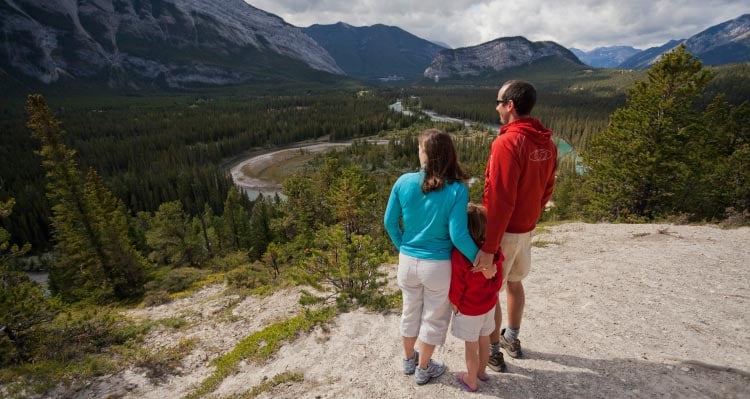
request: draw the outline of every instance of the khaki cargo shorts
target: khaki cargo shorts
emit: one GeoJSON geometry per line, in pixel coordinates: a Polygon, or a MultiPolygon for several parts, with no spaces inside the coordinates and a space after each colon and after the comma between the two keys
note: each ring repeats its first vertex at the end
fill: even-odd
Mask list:
{"type": "Polygon", "coordinates": [[[501,248],[505,259],[503,263],[503,283],[500,291],[504,290],[508,281],[515,282],[521,281],[529,274],[531,267],[531,244],[532,232],[518,234],[510,233],[505,233],[501,242],[501,248]]]}

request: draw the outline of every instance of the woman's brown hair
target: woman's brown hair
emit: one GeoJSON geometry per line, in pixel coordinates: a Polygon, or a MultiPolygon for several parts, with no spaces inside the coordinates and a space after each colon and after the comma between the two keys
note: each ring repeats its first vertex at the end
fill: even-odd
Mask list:
{"type": "Polygon", "coordinates": [[[467,208],[468,216],[468,229],[471,236],[477,246],[481,245],[485,241],[486,219],[486,215],[485,208],[481,205],[473,203],[469,203],[467,208]]]}
{"type": "Polygon", "coordinates": [[[419,143],[422,147],[428,161],[424,166],[425,177],[421,187],[421,191],[426,194],[432,191],[438,191],[443,189],[447,183],[458,181],[465,181],[470,177],[467,173],[463,171],[459,164],[457,154],[450,135],[438,129],[427,129],[420,134],[419,139],[419,143]]]}

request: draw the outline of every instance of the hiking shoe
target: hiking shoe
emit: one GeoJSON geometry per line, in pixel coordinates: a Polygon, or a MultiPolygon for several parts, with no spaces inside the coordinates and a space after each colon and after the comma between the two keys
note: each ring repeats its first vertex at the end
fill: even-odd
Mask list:
{"type": "Polygon", "coordinates": [[[409,359],[403,359],[403,371],[405,375],[411,375],[415,373],[415,370],[418,364],[419,358],[419,352],[416,350],[414,350],[413,358],[409,359]]]}
{"type": "Polygon", "coordinates": [[[440,376],[446,371],[447,367],[444,365],[436,362],[431,359],[428,364],[427,368],[423,369],[419,367],[416,367],[415,372],[415,380],[418,385],[422,385],[428,383],[432,378],[436,378],[440,376]]]}
{"type": "Polygon", "coordinates": [[[507,341],[504,337],[505,327],[500,331],[500,335],[499,342],[501,347],[506,350],[509,356],[513,358],[518,358],[522,357],[522,353],[520,339],[516,339],[515,341],[511,343],[507,341]]]}
{"type": "Polygon", "coordinates": [[[503,373],[506,371],[507,367],[502,352],[498,352],[489,356],[488,364],[489,368],[496,372],[503,373]]]}

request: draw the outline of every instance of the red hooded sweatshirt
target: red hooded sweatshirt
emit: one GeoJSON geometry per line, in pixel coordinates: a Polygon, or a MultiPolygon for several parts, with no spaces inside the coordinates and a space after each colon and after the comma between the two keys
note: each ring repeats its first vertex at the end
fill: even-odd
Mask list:
{"type": "Polygon", "coordinates": [[[542,210],[552,195],[557,161],[557,148],[551,139],[552,131],[544,127],[536,118],[522,118],[502,126],[499,130],[499,135],[493,142],[485,173],[485,183],[483,201],[487,214],[486,241],[480,249],[487,253],[497,253],[504,233],[524,233],[532,231],[535,227],[542,210]]]}

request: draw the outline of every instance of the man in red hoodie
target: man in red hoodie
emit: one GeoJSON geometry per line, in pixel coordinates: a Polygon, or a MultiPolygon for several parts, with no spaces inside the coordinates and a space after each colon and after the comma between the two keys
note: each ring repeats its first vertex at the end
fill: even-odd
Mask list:
{"type": "Polygon", "coordinates": [[[486,168],[483,202],[487,212],[486,239],[474,262],[474,271],[493,270],[493,257],[500,247],[505,257],[503,264],[503,287],[507,292],[508,326],[500,331],[502,316],[500,301],[496,304],[495,329],[490,336],[490,368],[501,373],[506,369],[500,346],[513,358],[522,357],[522,351],[518,337],[525,303],[525,297],[522,280],[529,273],[531,256],[531,235],[541,214],[553,191],[557,158],[557,149],[551,138],[552,132],[530,115],[536,101],[536,90],[528,81],[512,80],[503,84],[498,93],[496,110],[499,114],[502,125],[498,136],[493,142],[486,168]]]}

